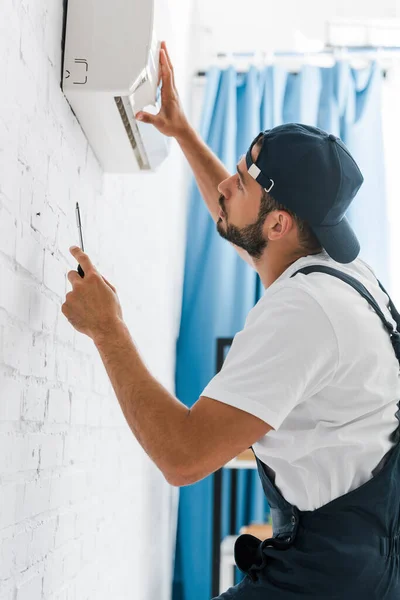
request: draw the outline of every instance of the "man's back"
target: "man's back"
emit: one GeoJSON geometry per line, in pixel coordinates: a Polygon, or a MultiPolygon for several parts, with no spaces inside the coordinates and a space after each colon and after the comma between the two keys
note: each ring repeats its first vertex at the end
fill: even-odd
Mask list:
{"type": "Polygon", "coordinates": [[[398,422],[395,415],[400,394],[399,366],[389,336],[378,316],[365,299],[347,283],[325,273],[291,274],[305,266],[319,264],[330,266],[354,277],[364,285],[382,308],[387,319],[395,325],[387,306],[388,301],[369,267],[359,259],[345,265],[333,261],[326,252],[300,258],[266,289],[262,297],[249,313],[243,330],[237,333],[222,369],[201,393],[236,406],[263,419],[275,428],[253,445],[256,455],[275,472],[275,483],[285,498],[302,510],[312,510],[357,487],[372,477],[373,470],[392,444],[389,436],[396,429],[398,422]]]}
{"type": "MultiPolygon", "coordinates": [[[[330,275],[323,273],[298,274],[290,279],[293,272],[308,264],[327,264],[352,276],[365,286],[383,310],[386,317],[396,326],[387,307],[388,301],[368,265],[358,258],[347,265],[336,263],[326,253],[297,260],[269,289],[270,293],[279,294],[278,287],[293,286],[310,295],[317,303],[328,319],[337,342],[337,367],[329,382],[316,388],[311,396],[305,398],[293,408],[277,431],[273,430],[253,447],[255,452],[277,472],[276,483],[286,498],[303,509],[314,509],[355,488],[371,478],[373,470],[392,444],[389,437],[398,424],[395,414],[400,396],[399,367],[388,334],[379,318],[364,298],[348,284],[330,275]]],[[[316,325],[315,315],[304,315],[310,326],[316,325]]],[[[300,353],[307,340],[295,340],[300,353]]],[[[268,291],[262,299],[268,303],[268,291]]]]}

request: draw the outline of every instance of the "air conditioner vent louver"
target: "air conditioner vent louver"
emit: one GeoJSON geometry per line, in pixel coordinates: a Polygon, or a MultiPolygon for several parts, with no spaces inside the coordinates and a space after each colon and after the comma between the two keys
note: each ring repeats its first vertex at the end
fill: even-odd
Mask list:
{"type": "Polygon", "coordinates": [[[130,117],[128,116],[126,107],[122,97],[116,97],[115,102],[125,128],[140,169],[145,170],[150,170],[150,167],[145,149],[144,149],[134,116],[130,117]]]}

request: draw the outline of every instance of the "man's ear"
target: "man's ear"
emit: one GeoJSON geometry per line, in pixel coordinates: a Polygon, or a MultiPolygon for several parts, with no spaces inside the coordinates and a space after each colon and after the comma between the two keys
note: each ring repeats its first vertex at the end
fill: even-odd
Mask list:
{"type": "Polygon", "coordinates": [[[268,226],[268,230],[274,233],[281,233],[285,230],[285,233],[289,233],[295,225],[294,219],[289,214],[284,211],[274,211],[274,214],[270,213],[267,218],[271,215],[271,221],[268,226]]]}

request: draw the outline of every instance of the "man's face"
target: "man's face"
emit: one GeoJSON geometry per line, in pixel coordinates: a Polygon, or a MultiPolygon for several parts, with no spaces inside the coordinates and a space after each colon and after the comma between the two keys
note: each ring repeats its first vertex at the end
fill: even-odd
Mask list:
{"type": "MultiPolygon", "coordinates": [[[[217,232],[225,239],[246,250],[250,256],[257,259],[261,257],[268,241],[263,231],[263,225],[268,215],[263,207],[261,186],[248,174],[245,156],[242,156],[237,166],[238,172],[221,182],[218,187],[220,194],[219,202],[223,215],[217,222],[217,232]]],[[[258,155],[258,150],[254,146],[251,153],[254,161],[258,155]]]]}

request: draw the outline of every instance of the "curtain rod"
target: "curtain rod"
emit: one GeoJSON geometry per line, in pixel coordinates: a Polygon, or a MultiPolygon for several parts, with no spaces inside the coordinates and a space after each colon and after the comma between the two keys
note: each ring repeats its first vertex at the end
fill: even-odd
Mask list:
{"type": "Polygon", "coordinates": [[[263,55],[286,56],[299,56],[316,55],[337,53],[340,54],[344,52],[349,53],[363,53],[367,52],[380,53],[384,53],[391,52],[400,53],[400,46],[335,46],[327,45],[326,47],[320,50],[302,51],[263,51],[237,52],[220,52],[215,55],[219,57],[232,56],[250,56],[263,55]]]}
{"type": "MultiPolygon", "coordinates": [[[[266,66],[271,65],[283,59],[298,59],[312,57],[331,57],[341,60],[345,58],[359,59],[372,58],[396,58],[400,59],[400,47],[345,47],[331,46],[319,51],[300,52],[290,51],[262,52],[244,52],[218,53],[214,56],[218,59],[247,58],[258,58],[258,62],[250,63],[256,66],[266,66]]],[[[208,71],[198,71],[194,76],[201,77],[205,77],[208,71]]],[[[244,73],[247,71],[238,71],[238,73],[244,73]]],[[[386,76],[385,68],[382,73],[386,76]]]]}

